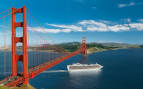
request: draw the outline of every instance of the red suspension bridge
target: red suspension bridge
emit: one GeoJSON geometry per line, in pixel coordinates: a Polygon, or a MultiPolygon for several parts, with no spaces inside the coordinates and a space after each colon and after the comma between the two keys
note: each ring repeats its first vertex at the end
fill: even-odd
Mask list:
{"type": "MultiPolygon", "coordinates": [[[[45,50],[44,55],[39,53],[36,53],[34,52],[35,55],[29,53],[28,48],[28,43],[30,38],[29,37],[28,38],[29,34],[27,31],[27,23],[26,12],[26,8],[25,6],[21,8],[14,8],[14,7],[5,11],[4,10],[1,14],[8,12],[8,14],[3,16],[0,19],[1,20],[10,15],[12,15],[12,34],[11,39],[12,47],[9,47],[10,50],[11,48],[11,52],[8,53],[11,53],[10,57],[9,57],[11,64],[7,64],[10,65],[11,65],[11,74],[2,80],[0,81],[0,85],[1,84],[8,87],[14,87],[19,86],[23,84],[27,84],[26,85],[29,83],[29,79],[33,78],[38,75],[42,72],[64,61],[65,60],[70,58],[76,55],[81,54],[85,56],[87,51],[86,42],[85,38],[84,37],[81,44],[76,51],[69,53],[62,52],[63,53],[53,52],[47,52],[47,55],[45,50]],[[23,49],[19,52],[21,53],[20,55],[17,49],[17,44],[20,43],[23,45],[20,47],[23,49]],[[16,30],[19,28],[23,29],[22,30],[22,36],[20,36],[18,37],[17,35],[19,31],[16,30]],[[20,17],[21,20],[22,18],[22,21],[17,21],[16,18],[17,20],[16,15],[18,14],[22,14],[20,17]],[[20,66],[16,65],[20,62],[21,62],[20,66]],[[21,67],[20,72],[18,70],[19,68],[17,67],[21,67]],[[12,11],[13,12],[9,13],[10,12],[8,11],[12,9],[12,11]],[[49,55],[53,57],[46,56],[49,55]]],[[[52,46],[54,49],[59,50],[63,50],[64,49],[52,46]]],[[[43,49],[47,49],[49,45],[42,45],[43,47],[43,49]]],[[[7,55],[5,58],[4,56],[4,64],[6,65],[7,60],[6,59],[7,55]]],[[[46,44],[46,41],[40,41],[39,43],[45,42],[46,44]]],[[[4,71],[6,71],[6,66],[4,66],[4,71]]],[[[33,18],[32,14],[31,17],[33,18]]],[[[41,39],[43,38],[41,37],[40,37],[41,39]]],[[[6,42],[3,43],[6,44],[6,42]]],[[[35,38],[34,40],[36,40],[35,38]]],[[[62,51],[58,51],[60,52],[62,51]]]]}

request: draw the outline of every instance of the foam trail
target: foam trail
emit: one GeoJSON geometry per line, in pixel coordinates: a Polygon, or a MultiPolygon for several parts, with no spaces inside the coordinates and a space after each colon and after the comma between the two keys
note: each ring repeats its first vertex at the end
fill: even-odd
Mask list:
{"type": "Polygon", "coordinates": [[[50,73],[61,72],[67,72],[67,70],[52,70],[50,71],[45,71],[42,73],[50,73]]]}

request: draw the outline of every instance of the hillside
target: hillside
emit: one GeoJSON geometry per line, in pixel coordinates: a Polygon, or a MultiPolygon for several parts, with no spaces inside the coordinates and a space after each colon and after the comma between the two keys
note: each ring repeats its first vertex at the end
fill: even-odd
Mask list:
{"type": "MultiPolygon", "coordinates": [[[[41,51],[56,52],[71,52],[75,51],[79,48],[81,43],[79,42],[67,42],[69,43],[53,44],[55,45],[46,44],[34,46],[31,46],[27,49],[30,51],[41,51]]],[[[87,52],[90,53],[103,51],[110,50],[120,49],[129,48],[143,48],[143,45],[136,45],[121,43],[97,43],[93,42],[91,43],[87,43],[87,48],[88,48],[87,52]]],[[[22,49],[22,47],[20,46],[16,48],[18,49],[16,50],[21,51],[22,49]]],[[[0,49],[3,50],[5,49],[0,49]]]]}
{"type": "MultiPolygon", "coordinates": [[[[40,50],[45,51],[60,52],[72,52],[77,50],[80,46],[80,42],[71,42],[67,43],[64,43],[52,45],[46,44],[44,44],[40,46],[35,46],[35,47],[33,46],[29,47],[29,50],[40,50]]],[[[117,49],[130,48],[140,48],[140,45],[135,45],[120,43],[97,43],[93,42],[95,43],[87,43],[88,53],[90,53],[102,51],[117,49]]]]}

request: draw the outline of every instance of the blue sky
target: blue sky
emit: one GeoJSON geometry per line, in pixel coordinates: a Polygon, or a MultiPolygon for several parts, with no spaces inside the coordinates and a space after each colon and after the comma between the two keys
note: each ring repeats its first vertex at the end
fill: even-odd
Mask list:
{"type": "MultiPolygon", "coordinates": [[[[81,41],[81,39],[84,35],[86,37],[88,42],[113,42],[137,44],[143,44],[143,10],[142,12],[143,5],[143,1],[141,0],[1,0],[0,7],[0,12],[7,9],[12,7],[13,6],[19,8],[25,5],[32,14],[40,24],[40,26],[35,23],[32,19],[29,14],[27,14],[27,18],[29,29],[28,27],[28,32],[29,30],[31,38],[33,35],[34,39],[36,39],[40,41],[40,36],[47,40],[51,40],[49,36],[53,38],[56,44],[57,43],[75,41],[81,41]],[[32,28],[31,26],[32,23],[32,28]]],[[[10,27],[11,16],[4,19],[8,22],[4,22],[9,26],[6,27],[10,27]]],[[[3,20],[0,21],[0,26],[3,26],[3,20]]],[[[1,27],[1,32],[0,30],[1,36],[3,31],[1,27]]],[[[7,29],[8,33],[10,29],[10,28],[7,29]]],[[[3,44],[2,41],[1,44],[3,44]]],[[[1,14],[0,17],[2,16],[1,14]]]]}

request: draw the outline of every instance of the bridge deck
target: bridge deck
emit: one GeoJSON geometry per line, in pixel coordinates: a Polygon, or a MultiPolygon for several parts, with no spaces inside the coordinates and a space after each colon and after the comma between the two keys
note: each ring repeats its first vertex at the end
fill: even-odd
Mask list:
{"type": "MultiPolygon", "coordinates": [[[[52,60],[39,65],[34,67],[30,69],[29,70],[29,74],[28,78],[31,79],[29,78],[34,78],[35,76],[48,69],[54,66],[67,59],[80,53],[80,50],[78,50],[76,51],[71,53],[65,56],[60,57],[52,60]]],[[[23,73],[19,73],[21,74],[18,74],[18,76],[11,76],[7,78],[3,79],[5,80],[0,81],[0,85],[5,85],[9,87],[14,86],[20,85],[23,84],[25,78],[23,77],[23,73]]]]}

